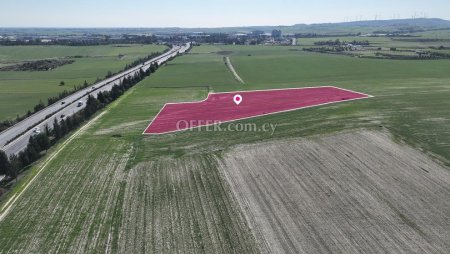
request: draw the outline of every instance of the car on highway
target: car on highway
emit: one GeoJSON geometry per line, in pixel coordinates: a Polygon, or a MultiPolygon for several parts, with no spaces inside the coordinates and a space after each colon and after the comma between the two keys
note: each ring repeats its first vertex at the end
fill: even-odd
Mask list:
{"type": "Polygon", "coordinates": [[[35,127],[33,130],[33,133],[36,134],[40,134],[41,131],[39,127],[35,127]]]}
{"type": "Polygon", "coordinates": [[[77,106],[77,107],[81,107],[83,104],[83,102],[82,101],[78,101],[77,106]]]}
{"type": "Polygon", "coordinates": [[[67,115],[62,114],[60,117],[61,119],[65,117],[67,115]]]}
{"type": "Polygon", "coordinates": [[[64,101],[62,101],[61,104],[62,105],[66,104],[66,102],[64,101]]]}

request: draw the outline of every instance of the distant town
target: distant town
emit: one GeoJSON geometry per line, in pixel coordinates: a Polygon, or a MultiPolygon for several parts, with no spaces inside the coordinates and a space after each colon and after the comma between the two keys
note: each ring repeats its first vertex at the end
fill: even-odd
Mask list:
{"type": "Polygon", "coordinates": [[[199,43],[212,43],[238,45],[296,45],[296,34],[285,34],[280,30],[265,31],[261,30],[256,30],[249,33],[210,33],[202,32],[180,33],[154,34],[150,33],[122,34],[93,34],[89,33],[79,34],[57,34],[53,35],[33,34],[28,34],[6,33],[0,35],[0,45],[72,45],[74,46],[87,45],[119,44],[128,43],[158,43],[162,44],[169,43],[183,43],[189,41],[199,43]]]}
{"type": "Polygon", "coordinates": [[[361,37],[421,37],[417,33],[429,31],[448,31],[450,27],[450,21],[439,19],[420,19],[377,20],[352,22],[315,24],[308,25],[304,24],[298,24],[290,26],[261,26],[239,27],[209,28],[179,28],[175,27],[169,28],[0,28],[0,45],[10,46],[21,45],[63,45],[76,46],[122,44],[170,44],[191,42],[200,43],[235,45],[301,45],[298,41],[301,38],[361,37]]]}

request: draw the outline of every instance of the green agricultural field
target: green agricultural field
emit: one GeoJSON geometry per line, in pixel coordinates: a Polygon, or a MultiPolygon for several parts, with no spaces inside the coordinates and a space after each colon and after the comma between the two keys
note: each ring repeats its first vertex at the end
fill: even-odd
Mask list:
{"type": "MultiPolygon", "coordinates": [[[[269,138],[277,138],[295,136],[302,136],[357,127],[387,128],[395,134],[409,142],[435,154],[448,164],[450,160],[450,113],[448,109],[450,105],[450,83],[450,60],[417,61],[361,59],[335,55],[308,53],[300,51],[290,51],[291,47],[251,46],[222,46],[216,51],[233,51],[231,59],[238,73],[247,84],[238,86],[235,82],[222,84],[208,83],[215,92],[226,91],[333,85],[374,95],[371,99],[297,111],[259,118],[252,120],[261,123],[267,122],[281,124],[273,137],[263,134],[249,135],[245,133],[212,133],[180,133],[174,138],[170,135],[165,138],[148,139],[150,151],[154,147],[177,147],[181,144],[189,146],[190,150],[179,148],[178,153],[190,152],[197,143],[199,149],[209,150],[205,143],[215,147],[225,148],[230,144],[251,142],[269,138]],[[165,144],[166,139],[171,146],[165,144]]],[[[173,77],[165,68],[148,81],[150,86],[156,86],[162,83],[161,80],[171,80],[165,84],[173,87],[194,85],[183,81],[187,79],[180,76],[173,77]]],[[[173,68],[183,69],[181,64],[192,61],[200,56],[188,55],[173,62],[173,68]]],[[[202,54],[201,58],[215,58],[216,53],[202,54]]],[[[197,69],[193,75],[202,78],[202,69],[197,69]]],[[[212,51],[209,45],[206,51],[212,51]]],[[[205,84],[203,80],[199,85],[205,84]]]]}
{"type": "MultiPolygon", "coordinates": [[[[256,242],[243,215],[218,169],[217,160],[223,153],[236,145],[329,133],[360,128],[389,130],[398,138],[420,148],[450,165],[450,72],[450,60],[420,61],[362,59],[343,56],[292,51],[301,47],[246,46],[201,46],[167,64],[112,105],[81,134],[62,148],[60,152],[41,172],[0,223],[0,252],[72,252],[76,250],[88,252],[174,252],[186,249],[190,252],[227,252],[248,253],[257,252],[256,242]],[[143,136],[142,132],[166,102],[203,100],[209,92],[332,85],[374,95],[374,98],[289,112],[242,121],[260,124],[269,123],[278,125],[274,135],[264,132],[208,132],[203,129],[159,136],[143,136]],[[223,62],[221,51],[231,51],[230,58],[236,70],[247,84],[239,85],[223,62]]],[[[35,173],[41,168],[37,164],[31,172],[35,173]]]]}
{"type": "Polygon", "coordinates": [[[420,32],[414,34],[420,36],[427,38],[438,39],[450,39],[450,29],[445,29],[441,30],[432,31],[420,32]]]}
{"type": "Polygon", "coordinates": [[[168,47],[165,46],[153,45],[110,45],[106,46],[93,46],[81,47],[59,46],[0,46],[0,67],[3,66],[16,64],[26,61],[45,59],[73,57],[78,56],[71,59],[76,61],[71,64],[65,65],[49,71],[0,71],[0,120],[5,120],[14,118],[18,115],[23,115],[41,100],[46,104],[48,97],[55,96],[60,92],[64,90],[72,90],[74,85],[82,85],[84,81],[93,82],[98,78],[102,78],[106,75],[108,71],[116,72],[122,69],[128,64],[141,57],[144,57],[154,52],[161,52],[168,47]],[[64,86],[59,85],[61,81],[65,82],[64,86]]]}
{"type": "Polygon", "coordinates": [[[222,56],[211,52],[220,51],[220,48],[213,46],[206,46],[204,47],[194,48],[189,56],[180,58],[175,61],[168,63],[165,67],[158,71],[158,75],[153,76],[150,86],[167,87],[192,86],[220,86],[222,85],[231,86],[238,83],[233,76],[228,70],[224,64],[222,56]]]}
{"type": "MultiPolygon", "coordinates": [[[[436,46],[438,47],[442,45],[450,45],[450,32],[446,31],[434,36],[430,33],[428,37],[396,37],[392,38],[388,37],[339,37],[313,38],[299,38],[297,41],[297,45],[304,46],[314,46],[314,42],[325,41],[333,41],[337,40],[349,42],[356,41],[369,41],[372,47],[378,47],[388,48],[393,47],[403,48],[420,49],[426,49],[431,46],[436,46]],[[432,41],[424,41],[420,42],[420,40],[426,38],[432,41]],[[439,38],[439,41],[434,39],[439,38]]],[[[423,34],[413,34],[419,36],[423,34]]]]}

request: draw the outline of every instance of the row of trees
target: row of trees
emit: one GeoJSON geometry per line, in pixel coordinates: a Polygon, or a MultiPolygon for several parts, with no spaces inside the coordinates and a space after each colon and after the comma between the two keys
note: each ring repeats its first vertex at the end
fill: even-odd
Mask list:
{"type": "Polygon", "coordinates": [[[153,64],[145,71],[142,69],[132,77],[126,78],[118,85],[114,85],[111,90],[98,93],[97,98],[89,96],[86,103],[86,107],[82,110],[71,116],[65,118],[58,122],[56,118],[51,129],[47,126],[42,133],[31,137],[25,150],[24,150],[17,155],[13,155],[8,158],[4,152],[0,150],[0,175],[7,175],[14,179],[25,168],[43,156],[48,149],[59,140],[78,127],[86,120],[91,118],[97,111],[118,98],[127,90],[129,89],[157,70],[158,66],[157,64],[153,64]]]}
{"type": "Polygon", "coordinates": [[[228,34],[222,33],[210,33],[212,34],[208,34],[208,36],[188,36],[189,39],[198,43],[221,43],[230,45],[233,44],[239,45],[243,45],[247,42],[246,41],[250,39],[254,39],[253,41],[259,40],[258,39],[258,37],[252,38],[248,38],[247,36],[235,37],[228,34]]]}
{"type": "MultiPolygon", "coordinates": [[[[130,64],[127,64],[123,70],[125,70],[138,66],[138,65],[146,62],[154,58],[155,58],[161,54],[162,53],[156,52],[155,52],[143,58],[140,58],[134,61],[130,64]]],[[[166,45],[170,48],[165,49],[163,52],[163,54],[169,51],[171,47],[171,45],[166,45]]]]}
{"type": "MultiPolygon", "coordinates": [[[[47,106],[51,105],[62,99],[63,99],[76,92],[82,89],[86,88],[92,84],[89,83],[85,80],[83,84],[82,85],[74,86],[72,90],[70,91],[65,90],[59,93],[57,96],[49,97],[47,101],[47,106]]],[[[62,81],[60,83],[61,86],[64,86],[66,82],[62,81]]]]}
{"type": "Polygon", "coordinates": [[[338,39],[334,40],[331,40],[314,42],[315,45],[320,46],[340,46],[350,44],[354,45],[369,46],[370,44],[371,43],[367,40],[361,41],[356,41],[356,40],[348,42],[346,41],[342,41],[342,42],[338,39]]]}
{"type": "Polygon", "coordinates": [[[352,51],[352,47],[342,46],[336,46],[332,47],[323,47],[307,48],[303,48],[303,51],[313,52],[324,53],[341,53],[345,51],[352,51]]]}
{"type": "Polygon", "coordinates": [[[326,34],[308,33],[297,33],[293,36],[296,38],[317,38],[342,37],[348,37],[353,36],[351,37],[359,36],[362,34],[360,33],[356,33],[338,34],[326,34]]]}
{"type": "Polygon", "coordinates": [[[416,52],[413,54],[391,54],[378,52],[374,55],[378,58],[391,59],[400,60],[429,60],[444,59],[448,59],[450,58],[450,54],[437,52],[423,51],[418,51],[420,52],[416,52]]]}

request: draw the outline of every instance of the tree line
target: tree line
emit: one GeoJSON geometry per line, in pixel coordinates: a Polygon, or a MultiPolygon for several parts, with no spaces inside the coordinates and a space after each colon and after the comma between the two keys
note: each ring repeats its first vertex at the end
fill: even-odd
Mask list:
{"type": "Polygon", "coordinates": [[[125,71],[125,70],[138,66],[138,65],[146,62],[154,58],[155,58],[160,55],[168,52],[169,50],[170,52],[171,45],[165,45],[169,47],[162,52],[164,53],[156,52],[151,54],[143,58],[140,58],[134,61],[130,64],[127,64],[124,68],[123,70],[125,71]]]}
{"type": "Polygon", "coordinates": [[[308,33],[295,33],[294,37],[297,38],[317,38],[342,37],[354,37],[359,36],[361,35],[360,31],[359,33],[351,33],[333,34],[326,34],[308,33]]]}
{"type": "Polygon", "coordinates": [[[235,44],[238,45],[244,45],[249,38],[247,37],[251,36],[234,37],[228,34],[222,33],[210,33],[212,34],[208,34],[208,36],[188,36],[189,39],[198,43],[209,43],[207,44],[216,43],[221,43],[229,45],[235,44]]]}
{"type": "Polygon", "coordinates": [[[145,71],[141,68],[138,73],[137,73],[131,77],[124,78],[118,85],[114,85],[110,91],[99,92],[96,98],[90,95],[88,97],[86,103],[86,107],[78,112],[59,121],[55,118],[51,130],[47,125],[42,133],[30,137],[27,147],[17,155],[12,155],[8,158],[6,154],[0,150],[0,175],[6,175],[13,179],[17,177],[19,173],[29,167],[34,162],[41,158],[49,148],[63,138],[72,131],[76,129],[84,122],[92,117],[96,112],[115,100],[125,93],[129,89],[153,73],[158,69],[158,63],[153,64],[145,71]]]}
{"type": "Polygon", "coordinates": [[[341,41],[338,39],[334,40],[320,41],[314,42],[314,45],[319,46],[340,46],[349,44],[356,45],[365,46],[369,46],[370,44],[371,43],[367,40],[361,41],[357,41],[355,40],[347,42],[348,41],[341,41]]]}

